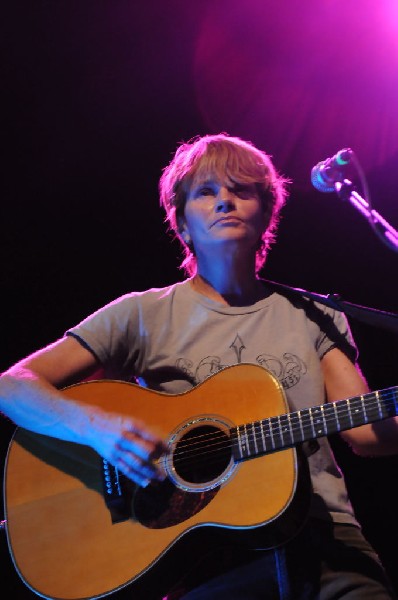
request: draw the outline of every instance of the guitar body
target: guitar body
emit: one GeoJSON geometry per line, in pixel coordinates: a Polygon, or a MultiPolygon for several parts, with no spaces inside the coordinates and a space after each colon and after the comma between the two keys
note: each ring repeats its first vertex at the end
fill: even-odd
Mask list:
{"type": "Polygon", "coordinates": [[[170,442],[171,453],[166,466],[168,475],[165,481],[142,489],[125,480],[122,487],[129,514],[117,519],[105,501],[102,459],[90,448],[17,429],[8,451],[5,475],[5,501],[8,543],[16,570],[29,589],[46,598],[80,600],[105,596],[130,585],[129,598],[158,599],[210,548],[231,543],[260,548],[273,548],[295,534],[305,518],[307,507],[295,498],[297,486],[308,486],[299,476],[299,455],[293,448],[238,463],[224,454],[221,460],[198,472],[178,467],[172,449],[189,442],[192,433],[198,430],[206,436],[215,434],[227,438],[228,428],[286,412],[286,401],[280,385],[268,371],[255,365],[239,365],[224,369],[187,393],[176,395],[158,393],[127,383],[110,381],[88,382],[69,387],[62,393],[79,401],[138,418],[170,442]]]}

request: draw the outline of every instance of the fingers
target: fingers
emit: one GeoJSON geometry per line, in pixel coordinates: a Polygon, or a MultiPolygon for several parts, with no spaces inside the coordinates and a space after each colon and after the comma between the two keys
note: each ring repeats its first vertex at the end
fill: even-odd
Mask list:
{"type": "Polygon", "coordinates": [[[131,455],[127,455],[127,460],[121,457],[120,458],[117,464],[117,468],[127,477],[142,487],[147,487],[151,482],[164,480],[164,474],[159,471],[150,463],[143,463],[142,460],[136,457],[135,458],[131,455]]]}
{"type": "Polygon", "coordinates": [[[165,473],[160,464],[156,462],[161,456],[167,452],[167,447],[164,442],[136,424],[134,424],[124,431],[114,449],[113,464],[128,477],[140,486],[145,487],[150,483],[154,481],[162,481],[165,477],[165,473]]]}
{"type": "Polygon", "coordinates": [[[167,445],[160,439],[156,437],[141,425],[135,424],[125,430],[121,443],[126,443],[126,447],[135,452],[144,460],[150,461],[159,458],[162,454],[167,453],[168,449],[167,445]]]}

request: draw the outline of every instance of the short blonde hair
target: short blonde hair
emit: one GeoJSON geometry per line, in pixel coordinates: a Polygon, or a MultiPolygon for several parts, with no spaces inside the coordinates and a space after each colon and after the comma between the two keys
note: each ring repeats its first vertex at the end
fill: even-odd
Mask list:
{"type": "Polygon", "coordinates": [[[182,245],[184,252],[184,259],[181,266],[188,275],[194,275],[196,271],[196,258],[192,246],[183,241],[179,227],[179,222],[184,213],[187,195],[194,178],[205,178],[210,174],[218,177],[222,180],[226,176],[232,181],[244,184],[254,184],[267,216],[267,226],[262,235],[256,255],[256,273],[261,269],[265,261],[267,252],[275,238],[280,211],[285,202],[287,195],[286,185],[289,181],[277,173],[269,155],[257,148],[250,142],[223,133],[216,135],[198,136],[178,147],[170,163],[163,171],[159,184],[160,200],[166,212],[166,221],[182,245]]]}

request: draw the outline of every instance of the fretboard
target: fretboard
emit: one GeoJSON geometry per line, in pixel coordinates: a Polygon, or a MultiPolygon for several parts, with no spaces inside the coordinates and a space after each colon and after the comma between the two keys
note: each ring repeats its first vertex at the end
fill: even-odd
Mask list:
{"type": "Polygon", "coordinates": [[[398,414],[398,386],[383,390],[372,392],[359,396],[276,416],[246,424],[231,429],[231,437],[233,441],[233,454],[236,461],[246,460],[264,454],[282,450],[313,439],[326,436],[366,424],[392,417],[398,414]]]}

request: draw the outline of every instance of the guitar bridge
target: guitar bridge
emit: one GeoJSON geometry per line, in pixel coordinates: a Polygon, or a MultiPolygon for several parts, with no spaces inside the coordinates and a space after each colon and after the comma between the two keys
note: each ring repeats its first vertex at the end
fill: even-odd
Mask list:
{"type": "Polygon", "coordinates": [[[113,524],[129,520],[132,516],[132,509],[131,501],[132,495],[126,488],[125,479],[113,465],[106,460],[102,458],[102,472],[103,490],[105,503],[110,513],[111,519],[113,524]]]}

